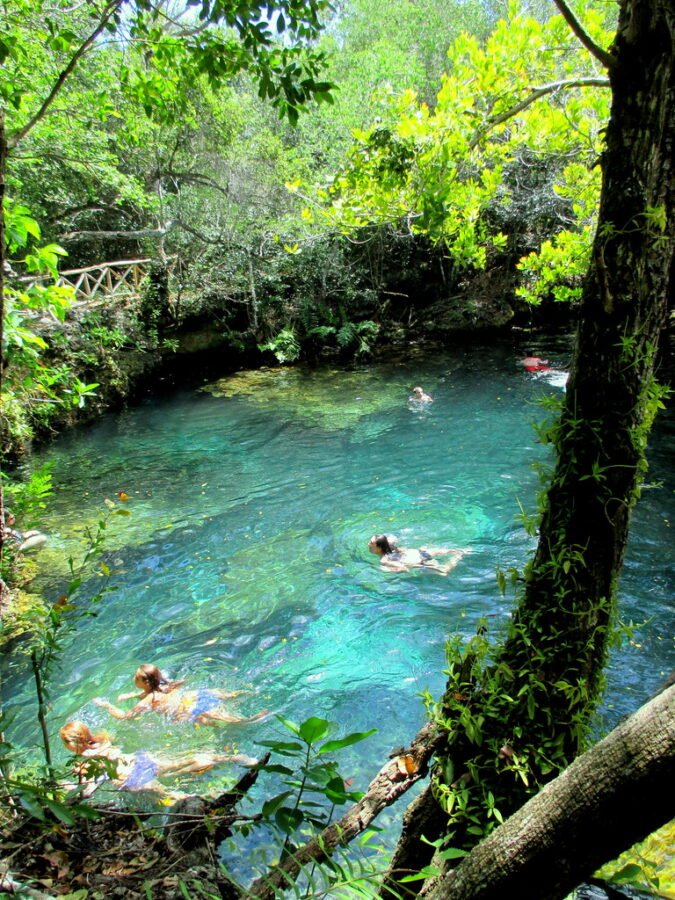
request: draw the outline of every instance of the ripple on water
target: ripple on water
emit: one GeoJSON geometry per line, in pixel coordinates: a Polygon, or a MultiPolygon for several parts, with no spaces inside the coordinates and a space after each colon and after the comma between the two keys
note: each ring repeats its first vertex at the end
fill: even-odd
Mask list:
{"type": "MultiPolygon", "coordinates": [[[[114,589],[64,642],[64,652],[53,677],[50,729],[75,716],[113,731],[127,749],[161,747],[170,750],[235,744],[244,752],[256,753],[256,740],[285,736],[274,717],[244,728],[200,729],[158,721],[112,722],[91,700],[132,690],[133,671],[141,662],[156,662],[174,678],[187,677],[192,686],[250,687],[236,708],[247,714],[265,708],[298,721],[315,714],[339,721],[342,732],[378,729],[376,736],[345,751],[346,764],[361,789],[392,747],[409,740],[425,716],[418,692],[443,690],[446,636],[472,634],[483,616],[497,629],[508,620],[511,600],[497,591],[495,568],[523,567],[536,544],[518,524],[519,510],[534,511],[539,483],[531,463],[550,461],[549,451],[535,441],[530,422],[543,417],[536,400],[561,388],[529,377],[515,363],[525,353],[504,343],[488,347],[361,367],[349,373],[269,370],[237,376],[212,394],[181,392],[102,419],[87,429],[63,436],[34,460],[51,462],[57,491],[47,524],[51,543],[41,556],[49,596],[58,597],[68,576],[64,560],[79,553],[79,536],[101,516],[102,499],[126,490],[130,517],[111,521],[105,538],[114,589]],[[447,579],[425,571],[402,575],[383,572],[365,545],[371,533],[394,532],[403,544],[472,547],[447,579]],[[422,384],[435,400],[423,411],[409,408],[407,397],[414,384],[422,384]]],[[[675,663],[671,630],[675,577],[672,555],[674,429],[655,434],[652,477],[665,488],[646,491],[637,511],[621,589],[624,617],[646,622],[633,640],[611,656],[606,722],[635,707],[675,663]]],[[[38,737],[30,685],[20,661],[13,660],[5,678],[17,715],[11,739],[20,746],[32,746],[38,737]]],[[[90,594],[101,586],[94,576],[84,586],[90,594]]]]}

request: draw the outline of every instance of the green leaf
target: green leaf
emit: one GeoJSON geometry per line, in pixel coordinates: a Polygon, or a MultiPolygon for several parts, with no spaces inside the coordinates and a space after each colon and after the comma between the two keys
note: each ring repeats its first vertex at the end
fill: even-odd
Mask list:
{"type": "Polygon", "coordinates": [[[256,743],[260,746],[266,747],[282,755],[294,756],[299,754],[304,749],[302,744],[295,742],[267,741],[257,741],[256,743]]]}
{"type": "Polygon", "coordinates": [[[288,807],[282,807],[276,811],[275,820],[277,824],[283,832],[290,835],[301,825],[305,817],[301,810],[297,809],[292,809],[288,807]]]}
{"type": "Polygon", "coordinates": [[[467,851],[457,848],[448,848],[440,853],[438,858],[442,860],[456,859],[464,857],[468,855],[467,851]]]}
{"type": "Polygon", "coordinates": [[[299,736],[300,734],[300,727],[295,723],[290,720],[286,719],[282,715],[277,715],[276,718],[289,730],[293,733],[299,736]]]}
{"type": "Polygon", "coordinates": [[[70,808],[58,802],[45,798],[44,801],[45,806],[49,809],[58,820],[67,825],[74,825],[76,820],[70,808]]]}
{"type": "Polygon", "coordinates": [[[618,884],[641,883],[644,878],[644,873],[641,867],[637,864],[629,863],[612,875],[611,879],[611,883],[618,884]]]}
{"type": "Polygon", "coordinates": [[[269,773],[269,772],[286,775],[293,775],[293,770],[285,766],[278,764],[266,764],[266,765],[258,767],[262,770],[269,773]]]}
{"type": "Polygon", "coordinates": [[[38,802],[35,796],[31,793],[20,791],[18,794],[19,801],[29,814],[41,821],[45,821],[46,818],[42,804],[38,802]]]}
{"type": "Polygon", "coordinates": [[[359,742],[376,733],[378,729],[372,729],[365,732],[352,733],[341,739],[333,740],[327,742],[320,747],[317,752],[320,754],[332,752],[354,744],[359,742]]]}
{"type": "Polygon", "coordinates": [[[399,883],[406,883],[421,880],[425,880],[428,878],[437,876],[441,874],[441,870],[432,866],[426,866],[417,873],[413,875],[406,876],[399,879],[399,883]]]}
{"type": "Polygon", "coordinates": [[[286,791],[268,800],[263,804],[262,811],[263,816],[268,817],[274,815],[288,797],[292,795],[292,791],[286,791]]]}
{"type": "Polygon", "coordinates": [[[311,744],[325,736],[330,728],[331,723],[327,720],[316,717],[310,717],[301,724],[297,733],[306,743],[311,744]]]}

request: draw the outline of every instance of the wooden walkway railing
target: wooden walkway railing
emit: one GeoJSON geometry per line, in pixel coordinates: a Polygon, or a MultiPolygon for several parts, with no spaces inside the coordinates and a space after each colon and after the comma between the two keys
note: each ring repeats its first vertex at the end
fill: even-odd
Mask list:
{"type": "MultiPolygon", "coordinates": [[[[143,259],[108,262],[85,268],[61,271],[56,285],[71,287],[75,291],[76,301],[89,305],[94,301],[138,297],[141,283],[148,274],[150,259],[143,259]]],[[[33,284],[48,280],[46,276],[40,277],[21,278],[21,282],[33,284]]]]}

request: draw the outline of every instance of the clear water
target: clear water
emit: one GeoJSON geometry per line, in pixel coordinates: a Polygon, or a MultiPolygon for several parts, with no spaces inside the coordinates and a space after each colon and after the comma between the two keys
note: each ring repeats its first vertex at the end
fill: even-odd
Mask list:
{"type": "MultiPolygon", "coordinates": [[[[63,436],[34,462],[51,461],[56,492],[48,518],[49,546],[40,554],[42,584],[53,599],[64,591],[66,556],[80,554],[82,531],[102,514],[103,500],[125,490],[131,515],[110,525],[105,547],[115,589],[66,641],[53,681],[50,722],[59,755],[58,727],[73,717],[110,730],[125,749],[213,749],[227,745],[256,755],[256,741],[285,737],[273,715],[258,723],[215,730],[154,720],[114,721],[91,701],[133,689],[132,674],[139,663],[154,662],[174,678],[187,677],[191,686],[247,687],[253,692],[236,703],[242,715],[266,709],[297,721],[316,714],[339,723],[335,735],[377,727],[379,733],[342,753],[342,769],[362,790],[395,746],[407,743],[425,719],[419,691],[443,691],[444,643],[450,633],[472,634],[480,617],[487,616],[496,634],[509,615],[510,601],[496,589],[495,567],[523,566],[535,544],[518,524],[519,506],[533,512],[539,482],[531,464],[549,460],[548,451],[537,443],[531,423],[544,417],[537,399],[564,391],[564,375],[529,375],[515,364],[526,348],[506,342],[342,371],[276,370],[227,378],[216,391],[190,390],[147,402],[63,436]],[[372,532],[394,532],[407,547],[429,544],[473,548],[447,579],[431,573],[385,574],[365,546],[372,532]],[[407,402],[410,389],[418,383],[434,396],[433,404],[421,408],[407,402]]],[[[675,436],[673,417],[663,416],[652,441],[650,478],[663,484],[646,491],[637,510],[621,590],[622,616],[645,625],[612,658],[601,729],[637,707],[675,665],[671,628],[675,579],[672,532],[675,511],[672,459],[675,436]]],[[[32,690],[20,658],[14,657],[5,674],[5,696],[18,713],[11,737],[30,754],[37,740],[32,690]]],[[[567,343],[534,348],[563,370],[570,357],[567,343]]],[[[92,594],[102,581],[94,576],[84,586],[92,594]]]]}

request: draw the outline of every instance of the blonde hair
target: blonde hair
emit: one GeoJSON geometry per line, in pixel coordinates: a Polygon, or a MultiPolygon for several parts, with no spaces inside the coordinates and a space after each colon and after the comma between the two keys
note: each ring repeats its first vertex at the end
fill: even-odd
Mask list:
{"type": "Polygon", "coordinates": [[[109,740],[108,735],[104,732],[94,734],[86,724],[80,721],[75,720],[66,724],[59,730],[59,734],[67,749],[76,754],[81,755],[87,750],[92,749],[109,740]]]}

